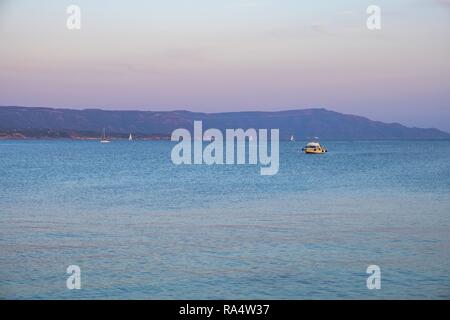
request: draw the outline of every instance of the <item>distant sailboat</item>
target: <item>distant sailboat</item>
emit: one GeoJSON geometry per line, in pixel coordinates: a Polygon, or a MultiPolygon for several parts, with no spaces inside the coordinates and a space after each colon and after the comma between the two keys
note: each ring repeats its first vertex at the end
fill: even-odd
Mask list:
{"type": "Polygon", "coordinates": [[[128,140],[131,141],[133,140],[132,134],[130,133],[128,140]]]}
{"type": "Polygon", "coordinates": [[[295,141],[295,139],[293,135],[291,135],[290,141],[295,141]]]}
{"type": "Polygon", "coordinates": [[[105,128],[103,128],[102,136],[100,142],[103,143],[107,143],[111,142],[106,138],[106,135],[105,128]]]}

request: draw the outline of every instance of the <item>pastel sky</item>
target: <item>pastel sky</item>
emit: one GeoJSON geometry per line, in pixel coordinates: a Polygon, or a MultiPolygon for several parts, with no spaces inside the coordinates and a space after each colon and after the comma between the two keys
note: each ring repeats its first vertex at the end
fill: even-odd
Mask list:
{"type": "Polygon", "coordinates": [[[154,1],[92,0],[0,0],[0,105],[46,106],[53,107],[158,110],[183,109],[208,112],[254,110],[280,110],[297,108],[324,107],[336,111],[361,115],[377,120],[423,127],[436,127],[450,132],[450,0],[318,0],[312,1],[290,0],[163,0],[154,1]],[[366,28],[367,7],[374,4],[382,8],[382,30],[371,31],[366,28]],[[71,31],[66,28],[67,5],[75,4],[81,7],[81,30],[71,31]]]}

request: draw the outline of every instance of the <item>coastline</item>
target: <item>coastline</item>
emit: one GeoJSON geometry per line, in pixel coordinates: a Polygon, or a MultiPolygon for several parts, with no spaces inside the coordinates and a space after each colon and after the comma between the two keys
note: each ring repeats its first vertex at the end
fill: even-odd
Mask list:
{"type": "MultiPolygon", "coordinates": [[[[59,140],[92,141],[100,140],[100,135],[96,134],[71,133],[63,132],[58,132],[36,133],[26,133],[17,131],[19,132],[0,132],[0,140],[59,140]]],[[[134,134],[134,139],[137,140],[151,141],[170,140],[170,135],[144,135],[134,134]]],[[[111,140],[128,140],[128,136],[121,134],[113,134],[107,136],[111,140]]]]}
{"type": "MultiPolygon", "coordinates": [[[[3,135],[0,131],[0,141],[50,141],[99,141],[102,139],[97,136],[86,137],[74,136],[65,137],[61,136],[57,137],[58,136],[26,136],[22,134],[13,134],[3,135]]],[[[415,141],[419,142],[428,141],[450,141],[450,138],[390,138],[381,138],[377,139],[322,139],[329,142],[366,142],[389,141],[415,141]]],[[[169,135],[153,136],[133,136],[133,141],[171,141],[171,137],[169,135]]],[[[108,139],[114,141],[128,141],[128,137],[120,136],[108,136],[108,139]]],[[[300,139],[292,142],[288,139],[280,139],[280,142],[298,143],[308,141],[307,139],[300,139]]],[[[206,144],[209,141],[202,141],[206,144]]]]}

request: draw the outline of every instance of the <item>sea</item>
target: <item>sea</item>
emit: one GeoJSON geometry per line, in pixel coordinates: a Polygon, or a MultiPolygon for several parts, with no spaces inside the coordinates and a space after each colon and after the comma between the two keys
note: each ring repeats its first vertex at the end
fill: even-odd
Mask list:
{"type": "Polygon", "coordinates": [[[305,155],[301,150],[306,141],[280,142],[280,165],[278,175],[260,176],[260,165],[174,165],[170,156],[174,143],[167,141],[114,141],[104,145],[97,141],[43,140],[15,141],[0,141],[0,299],[450,299],[450,141],[322,141],[329,153],[318,155],[305,155]],[[80,268],[80,289],[69,289],[67,268],[74,265],[80,268]],[[379,289],[368,286],[368,266],[378,266],[379,289]]]}

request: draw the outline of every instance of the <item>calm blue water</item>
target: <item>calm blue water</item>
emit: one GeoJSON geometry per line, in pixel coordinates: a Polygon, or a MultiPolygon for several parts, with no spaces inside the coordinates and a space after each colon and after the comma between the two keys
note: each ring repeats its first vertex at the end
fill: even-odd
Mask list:
{"type": "Polygon", "coordinates": [[[450,141],[352,142],[324,142],[331,152],[317,157],[300,153],[301,143],[280,143],[280,172],[274,176],[259,176],[259,166],[174,166],[170,160],[171,142],[115,142],[104,145],[97,142],[81,141],[0,141],[0,297],[18,299],[72,298],[220,299],[235,298],[257,299],[450,298],[450,141]],[[381,266],[382,290],[368,290],[366,286],[366,267],[372,264],[381,266]],[[82,290],[66,290],[66,267],[75,264],[81,267],[82,290]]]}

